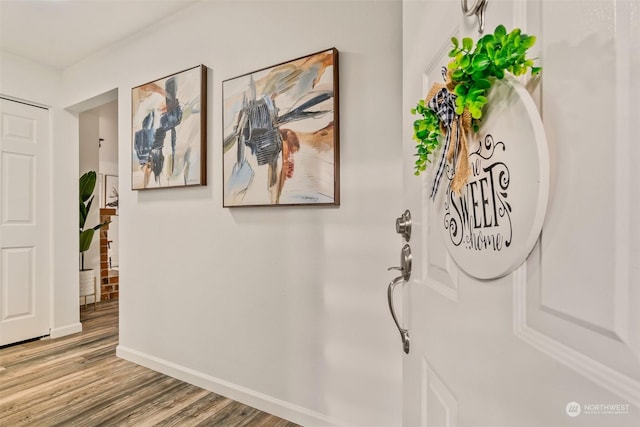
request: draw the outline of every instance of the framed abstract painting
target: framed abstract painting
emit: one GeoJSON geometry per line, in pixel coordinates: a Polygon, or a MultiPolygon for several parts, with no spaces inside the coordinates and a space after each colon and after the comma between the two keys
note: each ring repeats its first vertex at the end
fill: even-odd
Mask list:
{"type": "Polygon", "coordinates": [[[206,185],[206,140],[207,74],[205,66],[201,65],[142,85],[132,88],[132,189],[136,190],[206,185]]]}
{"type": "Polygon", "coordinates": [[[327,205],[339,206],[340,202],[339,170],[338,51],[332,48],[223,81],[223,207],[258,206],[327,205]]]}
{"type": "Polygon", "coordinates": [[[118,210],[119,206],[119,193],[118,176],[110,175],[105,175],[104,188],[104,207],[118,210]]]}

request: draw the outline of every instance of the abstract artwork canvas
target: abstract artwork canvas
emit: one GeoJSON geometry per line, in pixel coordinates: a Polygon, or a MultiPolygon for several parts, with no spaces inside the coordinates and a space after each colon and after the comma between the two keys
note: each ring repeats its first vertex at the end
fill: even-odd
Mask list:
{"type": "Polygon", "coordinates": [[[223,81],[223,163],[224,207],[307,205],[340,205],[339,184],[338,50],[332,48],[223,81]]]}
{"type": "Polygon", "coordinates": [[[201,185],[206,185],[206,67],[202,65],[132,88],[132,189],[136,190],[201,185]]]}
{"type": "Polygon", "coordinates": [[[104,188],[104,207],[117,210],[119,206],[119,197],[118,180],[118,176],[110,175],[105,175],[104,188]]]}

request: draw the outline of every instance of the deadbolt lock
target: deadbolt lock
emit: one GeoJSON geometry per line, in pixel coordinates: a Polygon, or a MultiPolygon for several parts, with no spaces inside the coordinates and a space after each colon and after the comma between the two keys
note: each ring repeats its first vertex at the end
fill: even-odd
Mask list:
{"type": "Polygon", "coordinates": [[[401,216],[396,219],[396,232],[402,235],[405,241],[409,242],[411,235],[411,225],[412,223],[410,211],[406,210],[401,216]]]}

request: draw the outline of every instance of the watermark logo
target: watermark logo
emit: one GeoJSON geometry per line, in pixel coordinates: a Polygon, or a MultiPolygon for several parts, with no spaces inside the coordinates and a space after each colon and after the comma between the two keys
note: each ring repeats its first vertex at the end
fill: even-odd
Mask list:
{"type": "Polygon", "coordinates": [[[625,415],[629,414],[630,404],[614,403],[608,403],[604,404],[600,403],[588,403],[582,404],[572,401],[567,404],[565,408],[566,414],[571,417],[576,417],[581,414],[586,415],[625,415]]]}
{"type": "Polygon", "coordinates": [[[568,416],[573,417],[579,416],[582,410],[582,409],[580,404],[576,402],[570,402],[566,405],[565,410],[568,416]]]}

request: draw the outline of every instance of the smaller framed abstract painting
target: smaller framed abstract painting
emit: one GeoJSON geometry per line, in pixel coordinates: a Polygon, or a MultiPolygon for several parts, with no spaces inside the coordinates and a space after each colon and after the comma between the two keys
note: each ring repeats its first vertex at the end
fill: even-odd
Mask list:
{"type": "Polygon", "coordinates": [[[207,74],[205,65],[201,65],[136,87],[132,89],[132,189],[135,190],[206,185],[206,160],[207,74]]]}
{"type": "Polygon", "coordinates": [[[104,188],[104,207],[117,210],[119,206],[119,197],[118,180],[118,176],[110,175],[105,175],[104,188]]]}
{"type": "Polygon", "coordinates": [[[223,81],[223,207],[260,206],[323,205],[340,206],[339,167],[338,50],[334,48],[326,50],[223,81]]]}

